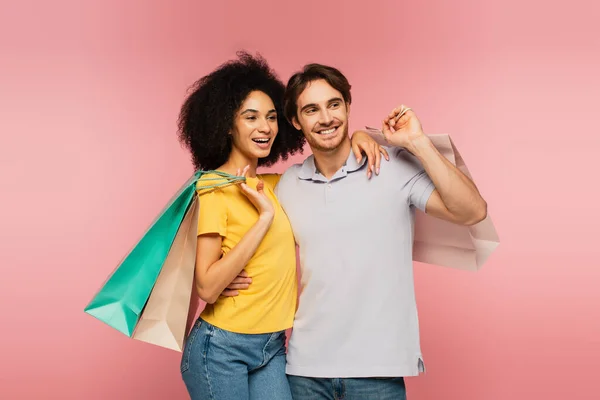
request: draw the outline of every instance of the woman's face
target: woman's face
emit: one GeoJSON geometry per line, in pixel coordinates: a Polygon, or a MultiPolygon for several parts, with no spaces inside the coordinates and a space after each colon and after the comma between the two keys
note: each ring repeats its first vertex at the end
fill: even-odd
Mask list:
{"type": "Polygon", "coordinates": [[[253,91],[248,95],[235,115],[232,135],[234,147],[248,158],[264,158],[268,156],[275,138],[278,132],[277,115],[274,104],[269,96],[261,91],[253,91]]]}

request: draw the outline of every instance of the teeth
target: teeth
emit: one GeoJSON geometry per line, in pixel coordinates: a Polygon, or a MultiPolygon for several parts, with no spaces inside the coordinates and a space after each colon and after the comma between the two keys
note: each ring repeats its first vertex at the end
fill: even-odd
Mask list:
{"type": "Polygon", "coordinates": [[[332,129],[324,130],[323,130],[318,133],[322,134],[326,134],[324,135],[330,134],[334,132],[336,128],[330,128],[332,129]]]}
{"type": "Polygon", "coordinates": [[[267,138],[265,139],[254,139],[252,140],[258,143],[266,143],[270,140],[267,138]]]}

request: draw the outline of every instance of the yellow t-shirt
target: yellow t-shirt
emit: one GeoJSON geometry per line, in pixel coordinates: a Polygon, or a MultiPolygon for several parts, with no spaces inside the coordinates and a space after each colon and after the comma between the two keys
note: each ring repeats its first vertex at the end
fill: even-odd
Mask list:
{"type": "MultiPolygon", "coordinates": [[[[220,296],[214,304],[207,304],[201,315],[202,319],[222,329],[238,333],[253,334],[276,332],[290,328],[293,322],[297,298],[296,258],[294,237],[290,223],[273,191],[279,180],[280,175],[266,174],[253,178],[247,178],[247,184],[255,189],[259,179],[264,180],[264,193],[272,201],[275,211],[274,219],[270,228],[245,268],[252,281],[248,289],[239,291],[239,295],[235,297],[220,296]]],[[[203,194],[201,187],[218,182],[217,175],[207,174],[200,178],[197,185],[199,195],[199,206],[198,235],[209,233],[218,233],[222,238],[222,249],[224,256],[235,246],[258,219],[259,213],[237,185],[226,186],[203,194]]]]}

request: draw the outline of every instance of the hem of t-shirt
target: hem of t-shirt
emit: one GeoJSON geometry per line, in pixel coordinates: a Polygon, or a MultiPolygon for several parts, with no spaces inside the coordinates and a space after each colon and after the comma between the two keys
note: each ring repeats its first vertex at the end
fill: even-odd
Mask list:
{"type": "Polygon", "coordinates": [[[260,327],[260,329],[248,329],[232,326],[225,324],[221,323],[221,321],[215,320],[208,316],[201,315],[200,316],[201,319],[218,328],[227,331],[234,333],[245,334],[265,334],[283,331],[292,328],[293,322],[288,324],[278,325],[266,327],[260,327]]]}
{"type": "Polygon", "coordinates": [[[338,366],[324,367],[314,367],[316,366],[305,367],[290,365],[286,365],[286,374],[288,375],[318,378],[363,378],[386,377],[411,377],[418,376],[425,372],[422,359],[418,359],[413,367],[405,366],[380,366],[369,367],[362,365],[363,366],[342,367],[338,366]]]}
{"type": "Polygon", "coordinates": [[[431,195],[435,189],[435,186],[433,182],[430,182],[424,189],[422,193],[419,197],[419,199],[417,207],[424,212],[425,212],[427,203],[431,195]]]}
{"type": "Polygon", "coordinates": [[[222,237],[226,237],[226,231],[223,229],[205,229],[203,230],[198,230],[197,232],[197,236],[199,236],[209,234],[217,234],[222,237]]]}

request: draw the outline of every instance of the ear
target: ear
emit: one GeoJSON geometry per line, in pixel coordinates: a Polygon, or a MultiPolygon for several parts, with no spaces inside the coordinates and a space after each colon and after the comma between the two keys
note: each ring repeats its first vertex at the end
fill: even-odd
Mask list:
{"type": "Polygon", "coordinates": [[[347,113],[349,116],[350,114],[351,109],[351,105],[350,103],[346,103],[347,113]]]}
{"type": "Polygon", "coordinates": [[[292,123],[295,128],[300,131],[302,130],[301,127],[301,126],[298,121],[296,117],[293,117],[292,119],[292,123]]]}

